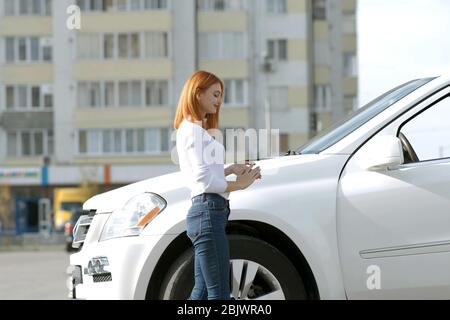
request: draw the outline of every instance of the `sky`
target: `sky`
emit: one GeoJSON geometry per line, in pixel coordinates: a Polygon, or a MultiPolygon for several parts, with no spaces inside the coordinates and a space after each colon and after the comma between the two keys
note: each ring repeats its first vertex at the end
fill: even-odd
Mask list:
{"type": "Polygon", "coordinates": [[[363,105],[388,90],[400,84],[419,77],[434,75],[438,75],[440,70],[446,70],[450,74],[450,0],[358,0],[357,24],[358,42],[359,106],[363,105]]]}

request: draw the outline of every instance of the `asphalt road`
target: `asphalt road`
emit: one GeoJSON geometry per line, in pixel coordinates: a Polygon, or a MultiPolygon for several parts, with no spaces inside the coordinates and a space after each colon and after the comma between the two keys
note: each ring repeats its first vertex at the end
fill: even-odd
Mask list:
{"type": "Polygon", "coordinates": [[[67,290],[66,281],[69,275],[66,272],[69,262],[69,255],[62,247],[61,250],[44,251],[18,252],[0,252],[0,300],[67,300],[68,288],[67,290]]]}

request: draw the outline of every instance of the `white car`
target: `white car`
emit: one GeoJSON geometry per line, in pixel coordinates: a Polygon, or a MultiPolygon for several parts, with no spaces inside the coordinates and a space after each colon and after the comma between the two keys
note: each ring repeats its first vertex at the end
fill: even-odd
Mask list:
{"type": "MultiPolygon", "coordinates": [[[[355,112],[349,117],[296,151],[284,156],[256,162],[261,167],[263,178],[246,190],[234,192],[230,196],[231,212],[228,230],[231,255],[231,295],[238,299],[450,299],[450,75],[414,80],[392,90],[355,112]]],[[[185,299],[193,287],[193,248],[186,234],[185,216],[191,204],[188,189],[182,186],[180,173],[173,173],[126,186],[91,198],[83,206],[91,214],[79,221],[75,231],[75,243],[83,245],[82,250],[70,256],[73,273],[71,294],[75,298],[100,299],[185,299]]]]}

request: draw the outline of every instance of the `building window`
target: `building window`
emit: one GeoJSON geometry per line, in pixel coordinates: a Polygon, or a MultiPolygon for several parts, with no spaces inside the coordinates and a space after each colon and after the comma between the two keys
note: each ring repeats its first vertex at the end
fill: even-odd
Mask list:
{"type": "Polygon", "coordinates": [[[168,8],[168,0],[77,0],[77,4],[83,12],[90,12],[105,12],[118,11],[125,12],[130,11],[153,10],[162,10],[168,8]]]}
{"type": "Polygon", "coordinates": [[[19,14],[22,15],[27,15],[31,8],[31,1],[25,0],[19,0],[19,14]]]}
{"type": "Polygon", "coordinates": [[[30,38],[31,56],[31,61],[39,61],[40,59],[39,55],[40,53],[40,47],[39,38],[35,37],[31,37],[33,38],[30,38]]]}
{"type": "Polygon", "coordinates": [[[115,106],[115,93],[116,91],[114,82],[106,82],[104,86],[104,106],[107,107],[115,106]]]}
{"type": "Polygon", "coordinates": [[[44,15],[51,16],[52,14],[52,0],[45,0],[44,9],[44,15]]]}
{"type": "Polygon", "coordinates": [[[28,87],[24,85],[19,85],[17,88],[18,92],[17,101],[17,107],[23,109],[27,108],[28,106],[28,87]]]}
{"type": "Polygon", "coordinates": [[[357,74],[357,62],[356,55],[355,53],[351,53],[345,52],[343,56],[343,68],[344,76],[349,77],[355,77],[357,74]]]}
{"type": "Polygon", "coordinates": [[[50,129],[46,131],[46,140],[47,144],[43,146],[47,148],[46,151],[44,149],[44,155],[48,156],[54,154],[54,134],[52,129],[50,129]]]}
{"type": "Polygon", "coordinates": [[[201,59],[245,59],[247,56],[247,50],[245,34],[241,32],[206,32],[200,33],[199,40],[199,55],[201,59]]]}
{"type": "Polygon", "coordinates": [[[145,84],[145,106],[159,106],[168,105],[168,85],[167,81],[147,81],[145,84]]]}
{"type": "Polygon", "coordinates": [[[10,156],[14,157],[18,155],[17,149],[18,145],[17,134],[16,132],[8,132],[7,137],[7,155],[10,156]]]}
{"type": "Polygon", "coordinates": [[[161,106],[168,105],[168,81],[155,81],[146,81],[145,86],[145,106],[161,106]]]}
{"type": "Polygon", "coordinates": [[[27,60],[27,39],[25,38],[19,38],[18,41],[18,61],[19,61],[23,62],[27,60]]]}
{"type": "Polygon", "coordinates": [[[167,9],[168,7],[168,5],[167,0],[145,0],[144,4],[144,8],[147,10],[156,10],[167,9]]]}
{"type": "Polygon", "coordinates": [[[267,45],[268,58],[280,61],[286,61],[287,59],[287,40],[285,39],[279,39],[277,40],[268,40],[267,45]]]}
{"type": "Polygon", "coordinates": [[[41,105],[41,98],[40,87],[31,87],[31,107],[34,108],[39,108],[41,105]]]}
{"type": "Polygon", "coordinates": [[[88,101],[90,106],[97,107],[101,105],[101,101],[100,98],[101,94],[100,87],[100,83],[92,82],[94,83],[90,83],[88,94],[88,101]]]}
{"type": "Polygon", "coordinates": [[[52,61],[52,47],[51,40],[49,39],[43,38],[45,39],[41,39],[42,58],[43,61],[52,61]]]}
{"type": "Polygon", "coordinates": [[[122,152],[123,147],[122,146],[122,130],[119,130],[115,129],[117,130],[112,130],[112,136],[113,148],[113,152],[116,153],[122,152]]]}
{"type": "Polygon", "coordinates": [[[53,106],[53,94],[51,93],[44,93],[43,98],[44,96],[44,108],[52,108],[53,106]]]}
{"type": "Polygon", "coordinates": [[[223,102],[225,106],[243,106],[247,105],[247,82],[241,79],[233,80],[229,79],[224,81],[225,83],[225,93],[223,102]]]}
{"type": "Polygon", "coordinates": [[[85,107],[101,107],[101,101],[100,97],[101,97],[100,82],[79,82],[78,85],[78,102],[80,106],[85,107]]]}
{"type": "Polygon", "coordinates": [[[92,107],[90,108],[103,107],[130,106],[136,107],[147,106],[167,106],[169,102],[168,80],[133,80],[131,81],[119,81],[115,82],[111,81],[80,82],[77,84],[78,90],[77,89],[78,103],[79,107],[92,107]]]}
{"type": "Polygon", "coordinates": [[[53,131],[44,129],[37,129],[33,130],[20,130],[7,132],[7,157],[15,157],[40,156],[53,154],[53,131]]]}
{"type": "Polygon", "coordinates": [[[112,153],[112,146],[113,142],[112,141],[113,139],[112,134],[112,130],[104,130],[102,131],[103,135],[103,146],[102,153],[106,154],[107,153],[112,153]]]}
{"type": "Polygon", "coordinates": [[[47,16],[51,15],[52,9],[52,0],[4,0],[4,16],[25,15],[32,15],[47,16]]]}
{"type": "Polygon", "coordinates": [[[15,87],[11,86],[7,86],[6,89],[6,108],[10,110],[15,108],[15,87]]]}
{"type": "Polygon", "coordinates": [[[150,128],[152,129],[147,129],[146,149],[147,150],[150,152],[157,152],[160,148],[160,130],[155,128],[150,128]]]}
{"type": "Polygon", "coordinates": [[[287,0],[266,0],[267,8],[267,12],[275,14],[283,14],[287,13],[287,0]]]}
{"type": "Polygon", "coordinates": [[[79,153],[82,154],[88,153],[87,152],[87,134],[86,130],[80,130],[78,135],[78,139],[79,145],[78,144],[79,149],[79,153]]]}
{"type": "Polygon", "coordinates": [[[17,0],[4,0],[4,15],[7,16],[12,16],[16,14],[16,10],[15,5],[17,2],[17,0]]]}
{"type": "Polygon", "coordinates": [[[51,85],[32,86],[24,85],[6,85],[5,88],[6,104],[6,108],[13,111],[40,110],[48,109],[53,107],[53,97],[51,91],[51,85]]]}
{"type": "Polygon", "coordinates": [[[316,85],[315,84],[314,89],[315,107],[317,111],[330,111],[331,109],[331,89],[330,85],[316,85]]]}
{"type": "Polygon", "coordinates": [[[87,134],[87,141],[88,147],[87,149],[88,153],[97,154],[101,153],[101,144],[100,146],[101,138],[101,134],[102,134],[101,130],[89,130],[87,134]]]}
{"type": "Polygon", "coordinates": [[[115,10],[115,7],[114,0],[105,0],[104,2],[103,0],[103,5],[102,10],[106,12],[109,12],[115,10]]]}
{"type": "Polygon", "coordinates": [[[119,82],[119,106],[142,106],[142,102],[141,95],[142,97],[141,85],[141,81],[133,81],[129,82],[119,82]]]}
{"type": "Polygon", "coordinates": [[[79,59],[100,59],[101,55],[100,34],[81,33],[77,35],[77,55],[79,59]]]}
{"type": "Polygon", "coordinates": [[[220,11],[241,10],[245,10],[246,8],[246,1],[244,0],[199,0],[197,3],[197,7],[199,11],[220,11]]]}
{"type": "Polygon", "coordinates": [[[44,2],[39,0],[30,0],[32,1],[31,12],[32,15],[41,15],[42,13],[42,6],[44,2]]]}
{"type": "Polygon", "coordinates": [[[270,87],[269,90],[269,98],[270,110],[284,110],[288,108],[288,87],[282,86],[278,86],[280,87],[270,87]]]}
{"type": "Polygon", "coordinates": [[[356,23],[357,25],[355,13],[354,11],[349,11],[351,12],[345,12],[344,11],[342,21],[343,19],[343,24],[342,29],[345,34],[351,34],[355,35],[356,33],[356,23]]]}
{"type": "Polygon", "coordinates": [[[117,0],[117,9],[120,11],[127,11],[127,0],[117,0]]]}
{"type": "Polygon", "coordinates": [[[127,40],[128,38],[126,34],[119,34],[118,39],[118,57],[121,58],[127,58],[128,56],[127,50],[128,45],[127,40]]]}
{"type": "Polygon", "coordinates": [[[131,82],[130,83],[130,104],[128,105],[137,106],[141,106],[142,104],[142,85],[141,81],[133,81],[131,82]]]}
{"type": "Polygon", "coordinates": [[[15,61],[15,38],[9,37],[8,36],[5,40],[5,49],[6,61],[7,63],[11,63],[15,61]]]}
{"type": "Polygon", "coordinates": [[[84,155],[119,154],[158,154],[169,151],[169,128],[139,128],[137,129],[90,129],[78,131],[78,153],[84,155]]]}
{"type": "Polygon", "coordinates": [[[326,0],[314,0],[312,1],[313,9],[313,19],[320,20],[325,20],[327,19],[326,14],[326,0]]]}
{"type": "Polygon", "coordinates": [[[83,33],[78,35],[77,40],[77,56],[79,60],[90,59],[139,59],[143,54],[145,58],[159,58],[168,57],[168,36],[166,32],[147,32],[143,33],[125,33],[115,34],[83,33]]]}
{"type": "Polygon", "coordinates": [[[141,1],[139,0],[129,0],[129,10],[132,11],[140,10],[141,8],[141,1]]]}
{"type": "Polygon", "coordinates": [[[30,132],[22,132],[21,135],[21,147],[22,145],[21,151],[21,155],[24,156],[30,156],[32,155],[31,134],[30,132]]]}
{"type": "Polygon", "coordinates": [[[52,47],[50,38],[28,37],[6,37],[5,40],[5,47],[6,63],[15,63],[19,62],[24,63],[33,63],[47,61],[52,61],[52,47]]]}
{"type": "Polygon", "coordinates": [[[131,34],[119,34],[118,37],[118,57],[127,59],[128,58],[140,58],[140,43],[139,34],[135,33],[131,34]]]}
{"type": "Polygon", "coordinates": [[[105,34],[103,43],[104,45],[104,53],[103,55],[104,59],[113,59],[114,57],[114,51],[115,41],[114,34],[105,34]]]}
{"type": "Polygon", "coordinates": [[[168,57],[168,44],[167,33],[163,32],[145,32],[145,58],[155,58],[168,57]]]}
{"type": "Polygon", "coordinates": [[[352,95],[344,95],[344,108],[347,113],[349,113],[357,109],[358,105],[357,104],[357,97],[352,95]]]}

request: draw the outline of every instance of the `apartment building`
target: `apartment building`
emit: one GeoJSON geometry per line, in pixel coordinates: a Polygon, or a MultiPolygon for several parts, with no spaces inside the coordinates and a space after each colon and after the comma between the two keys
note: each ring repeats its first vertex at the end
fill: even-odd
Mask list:
{"type": "MultiPolygon", "coordinates": [[[[296,149],[317,132],[329,126],[355,107],[357,93],[355,0],[50,0],[0,0],[0,198],[4,208],[0,213],[5,225],[24,224],[23,220],[31,220],[38,224],[41,218],[39,206],[45,207],[45,198],[51,198],[53,188],[89,182],[110,188],[177,170],[171,159],[172,141],[172,120],[183,83],[195,70],[202,69],[215,73],[225,81],[226,89],[221,115],[221,128],[271,128],[280,130],[280,150],[296,149]],[[69,29],[67,22],[78,10],[71,5],[79,6],[81,29],[69,29]]],[[[29,226],[21,229],[31,231],[29,226]]]]}

